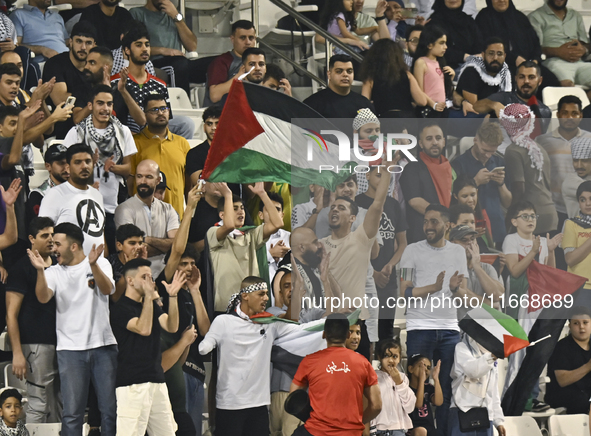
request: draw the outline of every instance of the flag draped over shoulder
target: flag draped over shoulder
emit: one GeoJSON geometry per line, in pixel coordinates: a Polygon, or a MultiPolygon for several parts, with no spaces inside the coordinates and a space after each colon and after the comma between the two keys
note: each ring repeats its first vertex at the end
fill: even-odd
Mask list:
{"type": "Polygon", "coordinates": [[[564,325],[569,315],[569,307],[573,306],[564,304],[563,297],[573,294],[584,286],[587,279],[577,275],[545,265],[533,260],[524,275],[516,279],[511,278],[510,293],[520,296],[527,292],[529,304],[519,304],[517,319],[527,334],[530,342],[534,342],[548,336],[548,338],[532,346],[518,351],[511,356],[501,405],[506,416],[520,416],[523,412],[534,387],[538,380],[554,349],[564,325]],[[546,295],[546,308],[542,302],[546,295]],[[548,308],[548,300],[552,303],[548,308]],[[540,301],[539,306],[535,301],[540,301]]]}
{"type": "Polygon", "coordinates": [[[250,183],[261,181],[289,183],[296,188],[316,184],[332,190],[350,175],[351,171],[319,170],[320,165],[349,168],[355,166],[355,163],[338,162],[338,146],[318,136],[310,135],[321,128],[332,128],[329,122],[314,110],[297,100],[284,94],[268,88],[235,80],[232,85],[221,115],[218,127],[203,170],[202,178],[213,182],[250,183]],[[297,126],[291,122],[295,119],[312,119],[310,126],[297,126]]]}

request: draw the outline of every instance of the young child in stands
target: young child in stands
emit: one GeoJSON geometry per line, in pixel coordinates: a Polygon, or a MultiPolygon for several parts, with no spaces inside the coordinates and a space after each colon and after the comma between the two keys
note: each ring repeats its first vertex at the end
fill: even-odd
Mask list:
{"type": "MultiPolygon", "coordinates": [[[[369,49],[368,45],[351,33],[357,29],[356,22],[353,10],[353,0],[327,0],[324,7],[320,21],[320,25],[330,33],[336,37],[342,42],[350,45],[352,49],[358,52],[369,49]]],[[[343,51],[335,47],[334,54],[345,54],[343,51]]]]}
{"type": "Polygon", "coordinates": [[[398,369],[401,357],[401,346],[398,341],[391,339],[384,339],[377,344],[377,355],[380,362],[380,370],[376,372],[382,400],[382,409],[379,415],[371,421],[370,434],[378,436],[382,435],[393,436],[405,436],[408,429],[412,428],[413,425],[409,415],[414,409],[416,397],[409,385],[408,377],[398,369]]]}
{"type": "Polygon", "coordinates": [[[415,60],[413,66],[413,73],[421,89],[428,96],[428,106],[421,109],[421,116],[424,118],[445,118],[449,115],[446,106],[446,95],[451,93],[451,83],[455,74],[454,70],[445,64],[444,55],[447,49],[447,37],[442,29],[436,26],[428,26],[421,33],[415,55],[415,60]]]}
{"type": "MultiPolygon", "coordinates": [[[[492,232],[490,220],[486,211],[482,209],[478,197],[478,187],[473,178],[462,175],[455,180],[453,184],[453,192],[452,205],[457,204],[464,204],[470,207],[474,213],[476,230],[478,233],[478,238],[483,241],[486,247],[494,248],[494,242],[492,238],[492,232]]],[[[488,252],[488,250],[484,251],[480,252],[488,252]]]]}
{"type": "Polygon", "coordinates": [[[431,360],[423,355],[417,354],[408,359],[407,371],[410,378],[410,387],[415,394],[416,401],[414,410],[410,415],[413,426],[410,436],[435,436],[439,435],[435,427],[433,410],[430,405],[439,406],[443,403],[443,395],[441,386],[439,382],[439,376],[441,361],[439,361],[431,373],[431,360]],[[434,385],[429,383],[429,374],[433,379],[434,385]]]}
{"type": "Polygon", "coordinates": [[[0,421],[0,436],[29,436],[29,433],[24,424],[19,418],[22,412],[22,396],[17,389],[5,389],[0,395],[0,414],[2,418],[0,421]]]}

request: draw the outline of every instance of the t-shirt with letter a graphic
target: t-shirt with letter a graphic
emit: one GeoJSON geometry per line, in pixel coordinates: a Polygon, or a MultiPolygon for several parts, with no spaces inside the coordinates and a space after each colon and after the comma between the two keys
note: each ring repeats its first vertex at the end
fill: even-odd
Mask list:
{"type": "Polygon", "coordinates": [[[364,429],[362,421],[363,411],[363,392],[365,387],[376,385],[378,381],[376,373],[372,366],[365,357],[353,351],[343,347],[330,347],[305,357],[300,364],[292,383],[301,386],[309,386],[309,394],[312,411],[310,417],[305,424],[306,431],[314,435],[337,436],[359,436],[364,429]]]}
{"type": "Polygon", "coordinates": [[[98,190],[91,186],[86,190],[81,190],[76,188],[67,181],[48,190],[40,205],[39,216],[44,216],[53,219],[55,225],[66,222],[79,226],[82,230],[84,234],[84,242],[83,247],[85,255],[88,255],[94,243],[97,247],[105,242],[103,236],[105,221],[105,214],[102,196],[98,190]]]}

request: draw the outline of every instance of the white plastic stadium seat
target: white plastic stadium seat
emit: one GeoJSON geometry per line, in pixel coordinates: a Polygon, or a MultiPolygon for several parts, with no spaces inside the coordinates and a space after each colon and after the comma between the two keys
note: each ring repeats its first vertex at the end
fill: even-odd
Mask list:
{"type": "Polygon", "coordinates": [[[544,103],[554,112],[557,111],[557,105],[559,100],[564,96],[568,95],[572,95],[576,96],[582,100],[583,108],[590,104],[589,99],[584,89],[580,87],[575,86],[573,87],[547,87],[542,90],[542,95],[544,103]]]}
{"type": "Polygon", "coordinates": [[[589,416],[585,414],[580,414],[576,415],[554,415],[549,418],[549,430],[550,436],[589,436],[589,416]]]}
{"type": "Polygon", "coordinates": [[[25,426],[29,432],[30,436],[59,436],[61,429],[61,423],[26,423],[25,426]]]}
{"type": "MultiPolygon", "coordinates": [[[[505,427],[507,435],[524,436],[544,436],[540,429],[535,419],[529,416],[519,416],[517,417],[505,417],[504,427],[505,427]]],[[[495,434],[499,434],[495,430],[495,434]]]]}

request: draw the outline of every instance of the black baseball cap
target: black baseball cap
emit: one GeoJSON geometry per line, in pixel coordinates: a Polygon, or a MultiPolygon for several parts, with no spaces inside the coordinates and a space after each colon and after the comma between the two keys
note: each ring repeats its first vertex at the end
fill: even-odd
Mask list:
{"type": "Polygon", "coordinates": [[[45,163],[51,163],[56,161],[61,160],[66,158],[66,152],[67,148],[61,144],[53,144],[47,149],[45,153],[44,158],[45,163]]]}
{"type": "Polygon", "coordinates": [[[171,190],[170,189],[167,185],[166,177],[164,173],[161,170],[160,175],[161,179],[160,183],[156,186],[156,190],[167,189],[171,190]]]}

